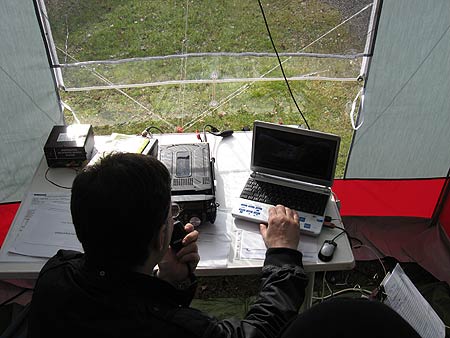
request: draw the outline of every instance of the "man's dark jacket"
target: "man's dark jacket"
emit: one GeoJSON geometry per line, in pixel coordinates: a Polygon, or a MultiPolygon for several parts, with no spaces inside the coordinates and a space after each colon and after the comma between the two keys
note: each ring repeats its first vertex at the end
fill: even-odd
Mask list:
{"type": "Polygon", "coordinates": [[[243,320],[219,320],[189,306],[195,292],[195,287],[181,291],[159,278],[135,272],[99,268],[91,266],[82,253],[71,251],[60,250],[41,270],[35,289],[31,305],[28,332],[29,338],[44,337],[160,337],[171,338],[210,337],[214,338],[231,337],[276,337],[282,330],[296,315],[304,299],[307,278],[303,270],[301,253],[295,250],[278,248],[268,250],[262,271],[262,279],[260,291],[256,300],[243,320]]]}

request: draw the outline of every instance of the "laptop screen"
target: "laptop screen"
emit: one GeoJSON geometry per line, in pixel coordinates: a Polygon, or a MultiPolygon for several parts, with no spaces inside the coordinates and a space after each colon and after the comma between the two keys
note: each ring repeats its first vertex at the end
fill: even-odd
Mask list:
{"type": "Polygon", "coordinates": [[[252,153],[251,170],[264,173],[326,186],[330,187],[333,181],[340,141],[340,137],[335,135],[318,132],[285,125],[280,125],[257,121],[254,122],[252,153]]]}

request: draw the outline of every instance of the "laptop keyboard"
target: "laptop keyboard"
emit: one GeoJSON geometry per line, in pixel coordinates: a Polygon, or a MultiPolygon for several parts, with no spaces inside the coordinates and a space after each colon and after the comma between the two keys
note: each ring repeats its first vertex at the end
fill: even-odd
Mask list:
{"type": "Polygon", "coordinates": [[[242,198],[255,201],[273,205],[281,204],[289,208],[313,214],[323,215],[329,198],[329,196],[322,194],[269,183],[256,180],[252,178],[249,178],[240,196],[242,198]]]}

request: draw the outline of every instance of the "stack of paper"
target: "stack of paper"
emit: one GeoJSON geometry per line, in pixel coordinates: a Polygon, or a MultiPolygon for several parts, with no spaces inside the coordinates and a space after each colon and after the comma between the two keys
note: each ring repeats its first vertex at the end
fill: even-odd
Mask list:
{"type": "Polygon", "coordinates": [[[382,284],[385,290],[386,296],[384,303],[388,305],[399,314],[424,338],[436,338],[445,337],[445,325],[430,305],[420,293],[402,269],[398,263],[392,273],[388,274],[383,281],[382,284]]]}
{"type": "Polygon", "coordinates": [[[61,248],[82,251],[82,247],[76,236],[70,212],[70,194],[55,194],[29,193],[24,202],[24,206],[29,205],[26,213],[24,217],[20,222],[21,225],[13,244],[8,251],[17,254],[35,257],[50,258],[61,248]]]}

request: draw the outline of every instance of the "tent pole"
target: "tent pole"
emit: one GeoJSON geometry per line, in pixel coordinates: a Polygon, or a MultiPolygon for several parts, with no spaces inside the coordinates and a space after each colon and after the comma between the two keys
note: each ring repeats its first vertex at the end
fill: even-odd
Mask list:
{"type": "Polygon", "coordinates": [[[445,178],[445,181],[434,210],[431,219],[430,223],[430,227],[437,225],[439,221],[439,218],[441,214],[446,202],[449,197],[450,193],[450,167],[445,178]]]}

